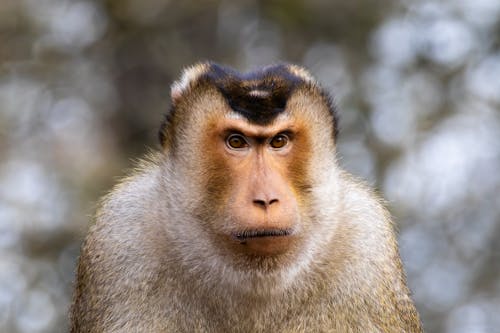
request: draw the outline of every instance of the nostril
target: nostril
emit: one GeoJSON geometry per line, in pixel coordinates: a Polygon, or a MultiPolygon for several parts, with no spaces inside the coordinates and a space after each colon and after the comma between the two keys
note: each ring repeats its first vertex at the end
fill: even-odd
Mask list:
{"type": "Polygon", "coordinates": [[[265,208],[267,205],[266,206],[266,201],[257,199],[256,199],[252,201],[255,203],[253,204],[257,204],[255,205],[263,207],[265,208]]]}
{"type": "Polygon", "coordinates": [[[277,199],[273,199],[269,201],[269,205],[271,205],[275,203],[278,203],[279,200],[277,199]]]}

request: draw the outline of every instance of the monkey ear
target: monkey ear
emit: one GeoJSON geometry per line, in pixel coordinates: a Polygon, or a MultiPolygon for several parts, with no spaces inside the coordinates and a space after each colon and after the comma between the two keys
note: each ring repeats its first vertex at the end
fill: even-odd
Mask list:
{"type": "Polygon", "coordinates": [[[160,126],[159,132],[158,133],[158,137],[162,148],[166,149],[166,148],[171,146],[172,140],[172,133],[170,133],[169,129],[171,125],[171,110],[170,113],[166,114],[160,126]]]}
{"type": "Polygon", "coordinates": [[[189,90],[200,77],[208,72],[210,68],[210,62],[202,62],[204,63],[199,63],[184,69],[180,79],[174,82],[171,87],[171,96],[172,104],[175,105],[178,103],[186,91],[189,90]]]}

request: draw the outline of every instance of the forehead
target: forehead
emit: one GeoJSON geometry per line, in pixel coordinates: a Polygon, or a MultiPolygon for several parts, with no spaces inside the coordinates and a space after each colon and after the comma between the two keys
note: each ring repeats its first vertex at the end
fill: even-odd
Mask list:
{"type": "Polygon", "coordinates": [[[277,131],[290,130],[294,127],[297,127],[295,121],[293,121],[293,117],[288,113],[279,113],[271,123],[264,125],[252,122],[242,115],[234,111],[230,111],[223,114],[222,118],[219,118],[217,122],[219,130],[235,130],[240,131],[246,135],[263,136],[275,135],[277,131]]]}
{"type": "Polygon", "coordinates": [[[267,125],[273,122],[279,115],[284,113],[289,99],[295,90],[301,85],[305,83],[304,79],[294,74],[285,65],[279,65],[262,69],[258,71],[247,73],[240,73],[212,63],[206,73],[202,76],[201,80],[217,88],[221,94],[226,100],[232,111],[233,116],[238,115],[248,120],[249,122],[260,125],[267,125]]]}
{"type": "MultiPolygon", "coordinates": [[[[292,91],[285,102],[282,109],[270,115],[265,115],[265,121],[257,121],[246,113],[234,109],[229,103],[226,97],[221,94],[220,91],[208,90],[198,96],[201,96],[194,105],[197,111],[191,113],[194,121],[190,122],[194,126],[198,126],[195,124],[205,123],[207,129],[226,130],[237,130],[249,135],[263,136],[274,135],[278,132],[284,130],[299,131],[303,132],[305,128],[315,132],[330,133],[335,134],[334,130],[335,122],[330,111],[329,106],[321,96],[308,89],[301,89],[299,88],[292,91]]],[[[252,110],[254,116],[259,116],[258,112],[265,112],[257,105],[252,105],[255,109],[252,110]]],[[[255,92],[251,90],[249,94],[265,94],[261,91],[255,92]]],[[[265,90],[266,96],[269,92],[265,90]]]]}

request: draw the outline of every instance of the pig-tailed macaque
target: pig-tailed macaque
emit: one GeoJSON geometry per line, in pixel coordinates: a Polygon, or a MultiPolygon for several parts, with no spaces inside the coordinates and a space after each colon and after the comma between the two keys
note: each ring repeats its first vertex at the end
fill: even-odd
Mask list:
{"type": "Polygon", "coordinates": [[[336,158],[337,115],[329,97],[306,70],[298,66],[285,64],[270,66],[245,74],[213,63],[201,63],[188,68],[171,89],[172,106],[160,129],[161,150],[146,159],[134,173],[125,179],[103,200],[81,250],[71,317],[71,332],[268,332],[407,333],[422,332],[421,324],[407,287],[391,219],[380,200],[368,187],[339,168],[336,158]]]}

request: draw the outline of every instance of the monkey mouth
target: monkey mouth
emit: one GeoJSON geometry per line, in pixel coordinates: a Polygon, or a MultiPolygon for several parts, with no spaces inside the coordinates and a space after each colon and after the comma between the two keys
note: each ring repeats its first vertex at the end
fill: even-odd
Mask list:
{"type": "Polygon", "coordinates": [[[292,229],[266,229],[262,230],[245,230],[238,232],[231,233],[233,237],[240,241],[244,241],[250,239],[260,238],[273,237],[277,237],[288,236],[292,234],[292,229]]]}

